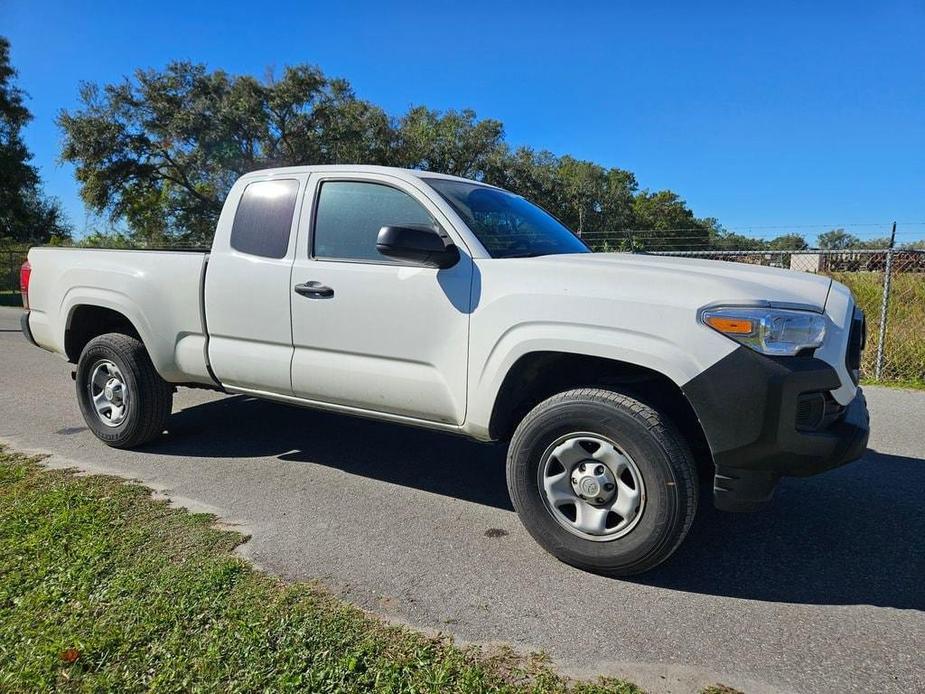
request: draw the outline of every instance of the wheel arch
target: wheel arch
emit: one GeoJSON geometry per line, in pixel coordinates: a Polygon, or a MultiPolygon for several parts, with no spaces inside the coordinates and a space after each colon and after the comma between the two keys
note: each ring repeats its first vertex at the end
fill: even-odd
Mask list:
{"type": "Polygon", "coordinates": [[[166,380],[176,382],[178,370],[175,348],[177,336],[172,334],[172,326],[164,325],[156,329],[148,320],[146,314],[137,303],[124,293],[111,290],[81,287],[70,292],[65,296],[59,315],[65,316],[59,342],[68,361],[76,363],[81,351],[88,341],[99,335],[112,332],[130,335],[139,339],[145,348],[157,372],[166,380]]]}
{"type": "Polygon", "coordinates": [[[520,356],[507,371],[494,399],[488,426],[490,439],[508,441],[517,425],[529,411],[545,399],[563,391],[584,387],[593,387],[618,390],[652,406],[667,416],[687,440],[698,462],[712,466],[712,456],[702,427],[693,407],[679,385],[666,375],[649,367],[624,361],[588,354],[552,351],[533,351],[520,356]]]}
{"type": "Polygon", "coordinates": [[[113,308],[97,304],[87,303],[79,303],[70,307],[65,323],[64,338],[64,346],[65,354],[69,362],[76,363],[86,344],[96,337],[108,333],[116,333],[125,334],[140,340],[144,345],[144,340],[132,320],[121,311],[113,308]]]}

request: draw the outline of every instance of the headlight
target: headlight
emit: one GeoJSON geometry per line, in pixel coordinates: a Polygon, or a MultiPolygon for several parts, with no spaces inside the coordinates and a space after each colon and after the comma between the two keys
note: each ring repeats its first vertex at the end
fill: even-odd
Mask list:
{"type": "Polygon", "coordinates": [[[719,307],[702,310],[701,322],[730,338],[763,354],[781,356],[792,356],[804,349],[820,347],[824,341],[826,321],[823,315],[808,311],[752,307],[719,307]]]}

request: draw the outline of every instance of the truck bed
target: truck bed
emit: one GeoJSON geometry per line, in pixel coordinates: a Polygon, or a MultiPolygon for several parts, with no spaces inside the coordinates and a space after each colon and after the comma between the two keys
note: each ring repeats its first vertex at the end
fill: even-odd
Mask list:
{"type": "Polygon", "coordinates": [[[29,252],[32,275],[29,297],[30,311],[29,323],[32,335],[38,345],[61,354],[66,353],[65,332],[81,306],[90,305],[116,311],[127,317],[143,341],[158,372],[168,381],[212,384],[206,357],[207,337],[202,299],[208,252],[201,250],[126,250],[38,247],[29,252]]]}

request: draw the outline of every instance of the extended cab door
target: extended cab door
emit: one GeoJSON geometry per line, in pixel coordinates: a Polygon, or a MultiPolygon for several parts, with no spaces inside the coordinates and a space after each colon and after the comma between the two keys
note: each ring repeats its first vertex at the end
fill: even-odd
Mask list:
{"type": "Polygon", "coordinates": [[[221,215],[206,272],[205,287],[205,314],[209,339],[209,359],[214,374],[225,386],[291,396],[290,369],[292,346],[290,319],[290,277],[296,244],[297,208],[307,177],[302,175],[242,179],[232,188],[221,215]]]}
{"type": "Polygon", "coordinates": [[[303,227],[311,232],[302,235],[294,262],[290,288],[293,345],[292,384],[294,395],[311,400],[449,424],[462,424],[465,419],[469,313],[474,264],[447,221],[422,191],[424,184],[413,184],[393,176],[373,174],[312,175],[303,211],[303,227]],[[378,253],[375,240],[382,225],[437,224],[459,245],[461,259],[454,267],[441,270],[395,261],[378,253]],[[296,286],[311,283],[319,292],[305,295],[296,292],[296,286]]]}

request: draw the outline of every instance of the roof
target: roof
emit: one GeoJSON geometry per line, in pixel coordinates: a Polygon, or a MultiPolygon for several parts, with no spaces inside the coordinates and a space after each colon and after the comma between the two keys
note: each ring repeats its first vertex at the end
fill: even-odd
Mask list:
{"type": "Polygon", "coordinates": [[[480,182],[456,176],[422,170],[373,165],[351,165],[314,165],[283,167],[256,170],[245,174],[242,178],[283,175],[318,173],[372,173],[392,176],[404,179],[441,178],[485,185],[480,182]]]}

